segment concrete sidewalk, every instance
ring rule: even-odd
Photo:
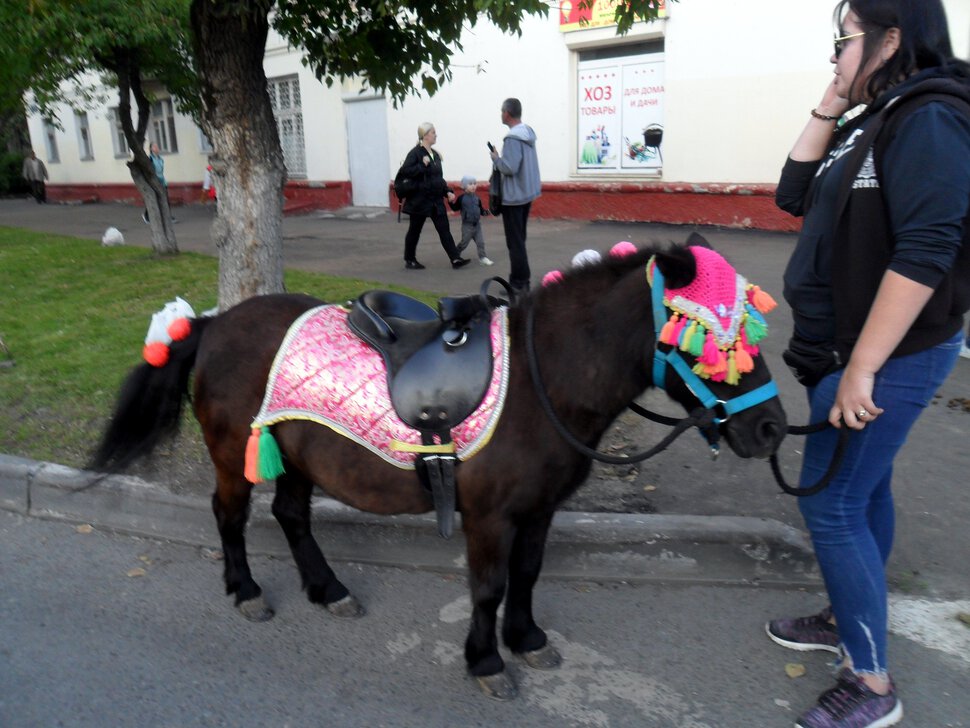
[[[662,579],[709,582],[797,584],[820,586],[794,498],[779,493],[766,463],[741,460],[726,452],[712,465],[699,438],[688,435],[632,473],[596,465],[591,477],[603,480],[619,494],[649,492],[649,514],[560,513],[555,524],[546,573],[578,578]],[[947,403],[970,397],[970,362],[961,360],[896,461],[894,485],[898,506],[898,539],[890,570],[895,588],[931,595],[970,596],[964,557],[970,550],[970,499],[958,497],[970,466],[970,414]],[[417,255],[427,270],[405,271],[402,256],[405,225],[389,210],[351,209],[285,218],[283,227],[285,266],[448,294],[474,292],[488,275],[508,276],[508,259],[500,220],[485,219],[486,250],[496,265],[452,270],[430,224],[423,233]],[[166,484],[111,477],[94,488],[73,492],[92,476],[53,465],[0,458],[0,505],[21,513],[99,523],[121,530],[216,546],[207,483],[190,492],[175,492]],[[337,558],[386,564],[385,559],[440,570],[463,568],[461,538],[446,543],[437,538],[430,518],[376,518],[320,500],[314,516],[328,525],[317,529],[323,546]],[[697,229],[749,279],[770,291],[781,305],[768,318],[773,333],[762,346],[792,424],[807,422],[804,392],[787,371],[780,357],[791,326],[790,314],[781,297],[781,275],[795,241],[793,235],[739,230]],[[640,244],[683,242],[694,227],[533,219],[529,225],[529,250],[534,286],[547,270],[567,267],[574,254],[589,247],[603,252],[620,239]],[[100,240],[107,226],[119,227],[129,245],[149,246],[149,232],[136,207],[120,204],[38,205],[31,200],[1,200],[0,224]],[[180,249],[215,254],[208,230],[213,217],[212,207],[192,206],[175,208]],[[254,548],[271,553],[287,551],[264,502],[257,502],[250,531]],[[623,417],[620,424],[633,447],[651,446],[665,434],[655,426]],[[781,461],[789,482],[796,478],[803,440],[789,437],[782,446]],[[650,394],[644,402],[653,408],[676,414],[661,394]]]

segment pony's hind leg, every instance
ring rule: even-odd
[[[301,577],[303,587],[306,591],[311,602],[325,606],[328,611],[339,617],[358,617],[364,614],[363,608],[336,576],[326,560],[311,532],[311,499],[313,484],[304,476],[295,472],[289,472],[278,476],[272,511],[285,534]]]
[[[212,506],[221,540],[224,558],[224,578],[227,594],[235,595],[235,605],[245,617],[253,621],[266,621],[275,614],[262,597],[262,590],[252,577],[247,558],[244,532],[249,514],[249,505],[252,486],[240,475],[235,476],[217,468],[217,488],[212,500]]]
[[[541,669],[551,669],[559,666],[562,660],[558,651],[548,643],[546,633],[535,623],[533,615],[533,592],[541,570],[547,536],[553,513],[535,515],[517,528],[509,560],[509,575],[502,634],[504,642],[512,652],[520,655],[530,667]]]

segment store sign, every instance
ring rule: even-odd
[[[615,25],[615,15],[617,7],[621,0],[593,0],[586,6],[581,6],[580,0],[561,0],[560,5],[560,32],[566,32],[606,26]],[[658,7],[658,17],[662,18],[666,17],[666,0],[655,0]]]
[[[661,148],[663,132],[664,76],[663,53],[579,62],[578,69],[578,169],[583,170],[596,170],[608,172],[660,170],[662,166]]]

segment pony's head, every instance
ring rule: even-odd
[[[701,406],[715,409],[715,425],[704,434],[714,443],[718,434],[723,434],[732,449],[741,457],[767,457],[776,451],[787,431],[786,418],[770,373],[757,345],[767,333],[767,326],[762,315],[775,306],[774,301],[757,286],[750,284],[696,232],[688,241],[688,247],[676,247],[656,253],[646,268],[650,284],[656,335],[656,348],[653,365],[654,385],[663,389],[690,412]]]

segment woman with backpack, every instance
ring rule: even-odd
[[[430,218],[439,236],[442,247],[448,256],[453,268],[457,269],[467,265],[470,261],[460,256],[451,233],[444,201],[445,196],[452,203],[456,197],[448,188],[443,176],[441,154],[432,147],[436,140],[436,129],[431,123],[425,122],[418,127],[418,144],[410,151],[401,167],[399,176],[408,181],[411,191],[407,193],[402,211],[411,217],[405,239],[404,260],[406,269],[417,270],[426,268],[416,258],[416,248],[425,221]]]

